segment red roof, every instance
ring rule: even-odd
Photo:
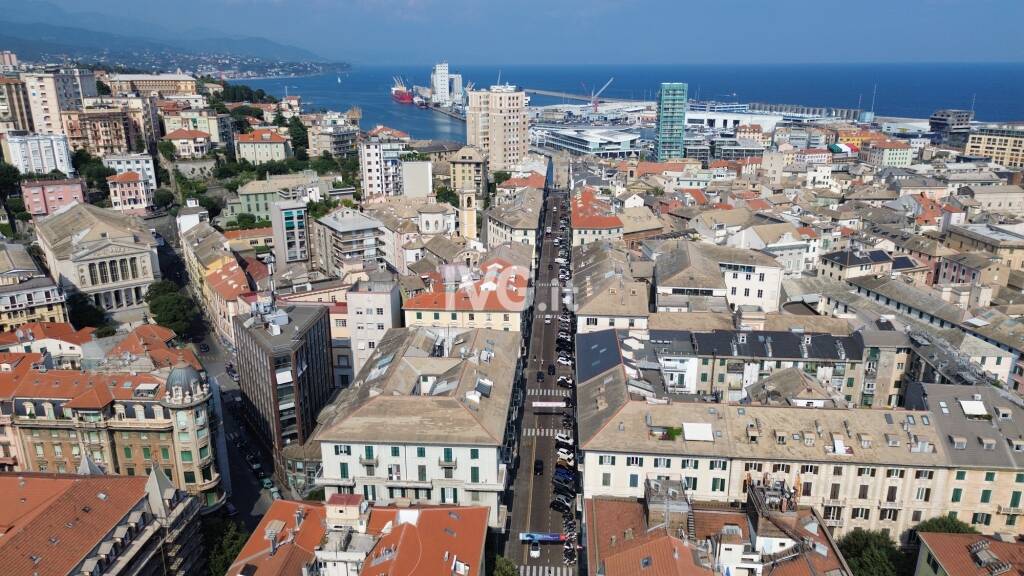
[[[482,557],[487,534],[488,507],[449,507],[439,506],[402,510],[399,516],[399,509],[376,507],[372,509],[367,529],[371,533],[380,534],[380,538],[364,562],[361,576],[376,576],[384,573],[390,576],[412,576],[454,574],[453,565],[456,560],[466,565],[465,576],[482,576],[480,561]],[[383,528],[389,523],[393,524],[390,533],[383,534]]]
[[[140,384],[156,384],[155,397],[163,397],[162,382],[150,374],[110,373],[93,373],[76,370],[49,370],[45,372],[29,371],[22,377],[13,394],[14,398],[33,398],[67,400],[63,405],[70,408],[96,410],[104,408],[115,400],[129,400],[133,397],[134,391]],[[124,386],[130,383],[130,388]]]
[[[621,220],[611,212],[611,208],[608,203],[597,199],[595,189],[587,185],[571,197],[571,225],[574,230],[583,229],[611,229],[623,227]]]
[[[685,189],[684,192],[690,195],[693,199],[698,205],[703,205],[707,204],[708,200],[704,192],[699,189],[694,188],[692,189]]]
[[[400,139],[409,139],[410,135],[403,131],[381,125],[378,125],[366,134],[371,137],[380,136],[389,136]]]
[[[358,494],[348,494],[336,493],[331,495],[327,502],[328,505],[337,506],[357,506],[363,501],[363,496]]]
[[[247,278],[245,273],[239,265],[235,262],[232,262],[211,272],[206,277],[207,281],[212,290],[224,301],[234,301],[242,294],[249,292],[249,287]]]
[[[257,527],[252,533],[228,571],[229,574],[255,574],[259,576],[288,575],[303,574],[303,567],[315,559],[315,551],[321,544],[326,534],[326,511],[322,502],[301,502],[286,500],[274,500]],[[283,527],[276,536],[276,549],[271,555],[272,543],[264,537],[271,522],[279,522]],[[300,509],[303,515],[301,525],[296,527],[296,516]],[[249,572],[242,570],[247,566],[251,567]]]
[[[941,566],[946,574],[953,576],[989,576],[991,572],[988,566],[979,565],[970,550],[971,545],[984,541],[988,552],[1000,561],[1009,563],[1011,567],[1010,575],[1024,573],[1024,544],[1016,542],[1004,542],[995,538],[974,534],[944,533],[918,533],[919,537]]]
[[[242,266],[247,275],[255,282],[259,282],[259,281],[269,277],[269,269],[265,263],[258,259],[252,256],[247,256],[243,258]]]
[[[683,162],[652,162],[642,161],[637,163],[635,170],[635,174],[637,178],[650,174],[660,174],[664,172],[682,172],[688,164]],[[625,160],[617,163],[616,169],[621,172],[625,172],[629,170],[630,162]]]
[[[163,140],[182,140],[187,139],[191,140],[196,139],[209,139],[210,135],[207,133],[202,131],[185,129],[179,129],[173,131],[165,136],[164,136]]]
[[[817,238],[818,236],[817,232],[813,228],[807,227],[798,227],[797,230],[800,235],[811,238]]]
[[[240,143],[268,143],[283,144],[290,140],[273,130],[264,128],[262,129],[256,129],[249,133],[237,135],[236,141]]]
[[[766,201],[760,198],[754,198],[756,199],[746,200],[746,207],[751,210],[766,210],[771,208],[771,205]]]
[[[18,343],[26,339],[36,340],[45,339],[54,339],[81,346],[83,344],[92,340],[96,328],[86,327],[76,331],[70,323],[32,322],[19,326],[16,330],[0,333],[0,348]],[[22,335],[19,341],[19,331]]]
[[[174,332],[167,328],[157,325],[145,324],[136,328],[108,352],[107,358],[120,358],[125,352],[138,357],[149,357],[156,367],[172,367],[178,363],[185,362],[197,370],[204,370],[195,353],[189,348],[174,348],[171,342],[175,336]]]
[[[107,183],[132,183],[141,181],[141,176],[137,172],[131,171],[126,171],[126,172],[107,177]]]
[[[229,240],[260,238],[268,236],[272,236],[273,227],[260,227],[258,228],[231,230],[223,232],[223,235]]]
[[[539,189],[543,189],[545,185],[546,180],[544,176],[535,172],[531,172],[528,176],[522,177],[510,178],[498,185],[498,188],[515,190],[528,187]]]
[[[451,291],[445,291],[444,286],[438,283],[433,291],[427,291],[411,297],[403,304],[403,309],[411,310],[450,311],[481,311],[519,312],[525,308],[529,274],[527,270],[500,259],[493,259],[479,265],[484,276],[469,287]]]
[[[5,365],[6,370],[0,370],[0,399],[9,400],[13,394],[20,379],[36,364],[42,363],[43,359],[43,355],[38,353],[12,353],[4,352],[0,354],[0,365]]]

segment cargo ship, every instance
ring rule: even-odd
[[[405,86],[400,77],[396,76],[394,78],[394,84],[391,89],[392,99],[399,103],[408,104],[413,102],[413,93]]]

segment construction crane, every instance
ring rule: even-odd
[[[593,108],[593,113],[595,114],[598,112],[599,98],[601,95],[609,86],[613,81],[615,77],[611,77],[603,86],[602,88],[595,93],[592,91],[590,100]]]

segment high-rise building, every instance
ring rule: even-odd
[[[92,71],[79,69],[56,69],[43,72],[32,72],[24,73],[20,76],[26,85],[34,128],[37,133],[46,134],[62,133],[64,129],[62,124],[61,113],[82,108],[83,98],[97,96],[95,77]]]
[[[239,315],[233,318],[242,396],[242,415],[271,453],[275,463],[275,471],[283,478],[285,469],[282,449],[291,444],[304,445],[312,434],[320,411],[328,402],[334,389],[331,356],[331,339],[327,308],[319,306],[289,306],[278,309],[270,293],[263,293],[255,302],[250,316]]]
[[[981,127],[971,133],[968,139],[965,152],[970,156],[979,156],[991,158],[991,160],[1008,168],[1024,168],[1024,126],[1017,124],[1007,124],[1003,125],[989,125]]]
[[[70,149],[67,137],[62,133],[50,134],[30,134],[24,131],[8,132],[0,141],[5,161],[15,166],[23,174],[46,174],[56,169],[66,175],[74,175],[74,168],[71,160]]]
[[[658,98],[658,113],[657,118],[656,141],[657,161],[663,162],[684,157],[687,99],[688,84],[678,83],[662,83]]]
[[[361,279],[346,293],[347,313],[347,322],[351,330],[352,373],[357,375],[383,339],[388,330],[401,326],[401,296],[397,280],[394,274],[385,270],[369,272],[366,279]]]
[[[343,207],[328,214],[312,223],[313,267],[329,276],[342,277],[346,268],[366,266],[372,268],[380,261],[383,255],[379,249],[382,223],[360,211]]]
[[[514,169],[526,156],[529,144],[528,121],[526,113],[526,96],[525,92],[507,84],[491,86],[489,90],[475,90],[470,92],[466,115],[467,121],[467,144],[478,147],[487,157],[489,168],[494,171],[505,171]]]
[[[27,89],[25,83],[18,78],[0,77],[0,134],[13,130],[32,131],[33,127]]]
[[[442,62],[435,65],[431,74],[431,98],[433,103],[442,106],[449,106],[451,102],[449,67],[447,62]]]
[[[359,144],[359,155],[363,195],[368,199],[390,196],[398,196],[403,194],[402,168],[402,156],[407,150],[408,138],[405,134],[382,130],[374,130],[369,133],[368,138]]]
[[[307,261],[309,257],[309,247],[307,213],[307,207],[306,202],[299,200],[286,200],[274,203],[271,207],[271,222],[274,240],[274,254],[276,263],[283,265],[294,262]]]
[[[930,130],[938,135],[942,141],[952,144],[961,145],[965,143],[970,132],[971,123],[974,117],[974,112],[969,110],[941,109],[934,112],[929,119]]]
[[[455,104],[462,105],[465,97],[463,85],[463,78],[461,74],[457,73],[453,73],[449,75],[449,88],[450,104],[455,105]]]

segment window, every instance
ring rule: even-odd
[[[906,470],[902,469],[891,468],[886,470],[886,478],[905,478],[905,471]]]
[[[351,445],[334,445],[333,447],[335,455],[351,455]]]
[[[990,503],[991,499],[992,491],[993,490],[988,489],[982,490],[980,498],[980,503]]]
[[[181,461],[187,463],[193,462],[193,453],[189,450],[184,450],[180,452],[181,456]]]
[[[698,479],[695,477],[687,476],[683,478],[683,484],[685,489],[693,491],[697,490],[698,483]]]
[[[399,457],[400,455],[400,447],[396,446],[392,446],[390,449],[391,455],[393,457]]]
[[[123,450],[124,454],[125,459],[132,459],[132,447],[130,446],[125,446]]]
[[[801,474],[806,474],[817,475],[819,469],[817,465],[801,465]]]
[[[865,476],[874,477],[876,476],[876,469],[868,467],[859,467],[857,470],[857,476],[861,477]]]
[[[918,487],[915,496],[915,500],[923,502],[927,502],[930,501],[931,489],[926,487]]]
[[[637,474],[630,474],[629,477],[629,487],[634,488],[638,487],[638,480],[639,478]]]
[[[586,325],[589,326],[597,326],[598,323],[597,318],[586,318]]]
[[[343,462],[339,464],[339,477],[342,479],[349,479],[349,472],[348,463]]]
[[[712,470],[721,470],[723,471],[727,469],[727,460],[711,460],[708,467]]]
[[[199,452],[200,459],[204,459],[208,458],[210,454],[210,450],[209,446],[201,446]]]
[[[636,456],[627,456],[626,461],[626,465],[632,467],[643,467],[643,458]]]
[[[605,487],[607,487],[611,485],[611,474],[609,473],[602,473],[602,478],[601,485]]]
[[[870,486],[866,484],[858,485],[858,498],[863,500],[869,498],[869,492]]]
[[[852,509],[852,518],[856,520],[870,520],[870,508],[856,507]]]
[[[725,490],[726,480],[723,478],[712,478],[712,492],[724,492]]]
[[[697,459],[685,458],[681,460],[681,468],[686,469],[699,469],[699,462]]]
[[[416,449],[416,453],[417,457],[421,458],[425,457],[425,447],[417,447]]]
[[[417,470],[417,475],[418,481],[423,482],[427,482],[427,469],[425,465],[418,465]]]
[[[474,466],[470,468],[471,475],[470,482],[473,483],[480,483],[479,474],[479,467]]]
[[[653,466],[656,468],[669,468],[671,464],[670,458],[658,457],[653,458]]]
[[[789,464],[775,463],[772,468],[773,473],[778,473],[780,472],[785,473],[789,473],[791,468]]]
[[[898,520],[899,510],[895,509],[881,509],[879,516],[881,520],[886,521],[890,521],[894,522]]]
[[[986,472],[985,475],[985,481],[988,482],[994,482],[996,478],[996,473],[994,472]]]
[[[963,493],[963,488],[954,488],[952,494],[951,498],[951,502],[956,503],[961,502]]]
[[[966,471],[962,470],[958,470],[957,472],[956,470],[955,478],[957,481],[961,481],[965,480],[966,476]]]
[[[475,460],[479,459],[479,449],[473,448],[474,449],[470,449],[470,458],[471,460]]]
[[[615,465],[616,456],[611,455],[602,455],[598,457],[598,461],[599,465]]]
[[[744,466],[744,471],[750,471],[763,472],[763,463],[757,462],[747,462]]]
[[[971,523],[975,525],[983,525],[988,526],[991,522],[991,514],[985,513],[973,513]]]
[[[934,471],[930,470],[915,470],[915,479],[925,479],[929,480],[933,479]]]

